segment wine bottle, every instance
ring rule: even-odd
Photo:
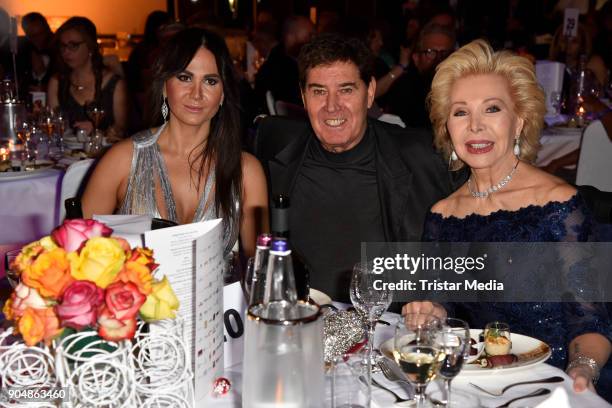
[[[290,207],[290,200],[288,196],[280,194],[273,197],[273,201],[271,211],[271,228],[273,237],[285,238],[290,243],[290,225],[289,221]],[[309,297],[309,269],[304,259],[294,247],[292,249],[292,256],[293,268],[298,299],[308,301]]]
[[[66,212],[66,219],[79,219],[83,218],[82,208],[81,207],[81,203],[79,199],[75,197],[66,199],[64,203]]]

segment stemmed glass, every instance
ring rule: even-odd
[[[550,95],[550,103],[554,110],[554,114],[555,116],[559,115],[561,106],[561,93],[557,91],[553,91]]]
[[[396,362],[408,380],[415,388],[415,399],[419,408],[426,407],[425,390],[428,384],[436,376],[445,354],[437,345],[436,339],[441,331],[441,321],[431,314],[409,313],[399,319],[395,327],[394,346],[393,355]]]
[[[48,146],[48,150],[47,154],[50,155],[54,131],[55,129],[55,119],[54,114],[52,110],[47,108],[43,110],[40,114],[39,119],[39,125],[47,137],[45,142],[46,142]]]
[[[33,161],[34,158],[31,151],[31,142],[32,126],[28,120],[23,118],[21,118],[16,121],[15,131],[18,138],[22,143],[23,147],[23,151],[21,156],[22,168],[25,168],[25,163]]]
[[[447,318],[442,321],[442,326],[439,333],[436,337],[437,346],[444,354],[444,358],[441,363],[439,370],[440,377],[444,379],[446,392],[446,406],[449,408],[453,407],[451,396],[451,382],[455,376],[457,376],[461,370],[464,362],[469,357],[470,345],[470,334],[468,325],[464,320],[453,318]]]
[[[57,143],[59,150],[60,155],[63,155],[64,151],[64,134],[66,130],[67,124],[67,119],[63,111],[58,108],[55,113],[55,122],[56,128],[58,135]]]
[[[367,334],[368,364],[371,364],[374,356],[373,345],[373,341],[376,323],[392,302],[392,292],[387,288],[378,290],[374,288],[374,281],[381,280],[382,274],[374,272],[373,265],[370,261],[369,263],[357,263],[354,267],[350,287],[350,295],[351,301],[356,310],[363,316],[366,323]]]
[[[100,134],[98,129],[101,122],[105,115],[105,112],[103,107],[95,101],[90,101],[85,104],[85,111],[87,115],[93,123],[93,131],[89,141],[88,152],[92,155],[98,154],[102,147],[102,137]]]

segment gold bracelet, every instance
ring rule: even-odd
[[[592,380],[593,384],[596,384],[599,377],[599,373],[600,371],[599,366],[596,361],[592,358],[586,356],[578,355],[574,359],[570,361],[565,371],[568,372],[572,369],[581,365],[588,366],[590,369],[591,367],[592,375],[591,381]]]

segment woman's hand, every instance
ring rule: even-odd
[[[596,391],[595,390],[592,380],[592,375],[593,375],[591,367],[584,365],[578,365],[568,370],[567,374],[574,380],[573,385],[574,391],[578,392],[582,392],[588,388],[592,391]]]
[[[407,315],[405,314],[412,313],[431,314],[440,319],[444,319],[447,317],[447,313],[443,306],[437,303],[426,301],[418,301],[405,304],[402,308],[402,315]]]
[[[84,130],[90,135],[93,130],[93,123],[90,121],[76,121],[78,122],[74,122],[73,126],[78,129],[82,129]]]

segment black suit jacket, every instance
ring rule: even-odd
[[[379,196],[385,237],[388,242],[411,241],[420,241],[423,228],[424,217],[432,205],[449,194],[465,180],[465,175],[461,174],[451,176],[441,158],[433,149],[431,133],[427,130],[415,129],[405,129],[375,120],[368,120],[368,125],[376,139],[376,164]],[[285,194],[291,197],[291,193],[306,152],[308,143],[316,143],[315,135],[308,122],[278,117],[267,117],[259,124],[256,140],[255,153],[263,165],[267,178],[270,195]]]

